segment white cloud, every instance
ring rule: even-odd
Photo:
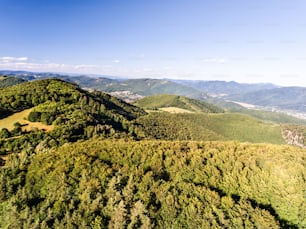
[[[29,60],[29,58],[27,57],[11,57],[8,56],[4,57],[0,57],[0,63],[3,62],[1,63],[5,63],[20,62],[25,62]]]
[[[112,61],[114,62],[112,63],[120,63],[120,60],[116,59]]]
[[[90,65],[82,64],[80,65],[76,65],[73,67],[77,70],[84,70],[96,68],[99,66],[95,65]]]
[[[227,61],[223,58],[205,58],[201,59],[202,62],[209,63],[218,63],[222,64],[226,62]]]
[[[53,71],[74,72],[79,72],[81,73],[92,72],[98,68],[100,68],[98,66],[94,65],[80,64],[76,65],[70,64],[57,63],[53,63],[49,61],[44,60],[40,61],[29,61],[29,57],[0,57],[0,69],[18,70],[39,71]]]

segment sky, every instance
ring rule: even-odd
[[[0,0],[0,70],[17,70],[105,75],[140,78],[146,77],[163,78],[236,81],[244,83],[267,82],[285,86],[306,86],[306,0],[300,0],[137,0]]]

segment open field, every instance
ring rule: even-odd
[[[174,107],[166,107],[162,108],[159,108],[159,110],[165,111],[171,113],[195,113],[191,111],[188,111],[190,110]]]
[[[53,125],[46,125],[42,123],[38,122],[31,122],[27,120],[26,119],[32,110],[33,108],[29,109],[27,109],[23,111],[16,113],[10,116],[3,119],[0,119],[0,129],[5,128],[9,129],[7,130],[12,130],[14,127],[14,123],[18,122],[23,125],[23,130],[27,130],[28,131],[34,128],[43,129],[47,131],[51,131],[54,127]]]

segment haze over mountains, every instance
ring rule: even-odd
[[[84,88],[91,89],[101,90],[126,100],[131,101],[141,98],[148,95],[165,94],[172,94],[185,96],[198,99],[207,100],[216,103],[221,106],[227,107],[235,107],[244,106],[271,111],[281,111],[291,115],[297,116],[301,118],[305,118],[306,106],[306,88],[300,87],[282,87],[268,83],[252,84],[244,84],[231,81],[204,81],[161,79],[151,79],[147,78],[141,79],[127,79],[105,76],[98,76],[94,77],[85,75],[68,75],[56,73],[38,73],[19,71],[0,71],[0,74],[14,76],[26,80],[31,80],[49,78],[59,78],[69,82],[74,82]],[[238,102],[235,106],[231,101]]]

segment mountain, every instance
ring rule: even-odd
[[[20,83],[25,82],[25,80],[15,77],[3,75],[0,75],[0,88],[2,88],[12,86]]]
[[[0,74],[9,76],[13,76],[19,78],[20,78],[26,81],[30,81],[39,79],[54,78],[59,78],[65,80],[65,81],[69,81],[68,78],[70,77],[66,74],[55,73],[47,72],[37,72],[19,71],[2,70],[1,69]]]
[[[192,80],[175,80],[175,82],[191,87],[192,87],[202,92],[205,92],[212,96],[222,96],[236,94],[242,94],[261,90],[272,89],[276,88],[277,86],[270,83],[262,83],[252,84],[238,83],[234,81],[212,81]]]
[[[280,123],[286,123],[305,124],[302,120],[292,117],[304,118],[306,117],[300,104],[294,104],[296,101],[289,102],[285,107],[291,110],[284,110],[283,106],[279,106],[272,101],[270,107],[257,106],[256,109],[260,109],[265,111],[261,112],[256,110],[246,109],[240,104],[229,100],[236,100],[245,103],[244,92],[248,92],[246,98],[256,92],[261,95],[263,88],[266,93],[266,96],[269,97],[270,90],[265,90],[268,88],[279,89],[275,85],[269,84],[240,84],[235,82],[217,81],[203,81],[181,80],[142,79],[132,79],[128,80],[122,78],[106,76],[98,76],[70,74],[65,75],[61,73],[39,73],[20,71],[0,71],[0,74],[4,74],[30,81],[39,79],[54,78],[58,78],[68,82],[77,83],[81,87],[88,90],[100,90],[105,91],[114,96],[122,99],[128,102],[133,102],[148,95],[171,94],[180,95],[200,99],[229,111],[244,113],[258,118]],[[252,103],[258,100],[256,97],[255,99],[249,99],[248,102]],[[276,107],[278,112],[267,112],[272,109],[275,111]],[[279,113],[285,111],[287,115]],[[212,95],[217,97],[208,96],[208,94]],[[200,90],[206,90],[208,93],[202,91]],[[275,97],[279,97],[277,94]],[[227,94],[231,95],[225,96]]]
[[[220,108],[213,105],[200,100],[192,99],[187,97],[174,95],[160,94],[161,95],[156,95],[144,97],[144,98],[137,101],[134,104],[141,107],[145,109],[152,109],[175,108],[173,109],[178,108],[177,111],[181,111],[203,113],[217,113],[222,112],[224,111]]]
[[[274,107],[283,110],[293,110],[301,112],[306,112],[306,88],[302,87],[283,87],[281,88],[277,88],[266,90],[262,90],[248,93],[244,94],[238,94],[227,97],[228,99],[241,102],[252,104],[264,107]]]
[[[110,93],[115,93],[119,97],[126,98],[127,92],[130,97],[138,98],[142,96],[161,94],[173,94],[186,96],[194,98],[207,98],[207,94],[194,89],[195,88],[190,87],[164,79],[117,79],[114,77],[104,77],[102,76],[92,77],[85,75],[66,74],[54,73],[38,73],[19,71],[0,71],[0,74],[5,74],[10,75],[21,78],[28,81],[38,79],[57,78],[69,82],[77,83],[80,87],[88,89],[92,89],[104,91]]]
[[[123,91],[130,91],[137,94],[144,96],[160,94],[170,94],[181,95],[190,97],[195,98],[206,98],[207,95],[187,86],[182,85],[168,80],[162,79],[131,79],[127,80],[120,81],[116,84],[111,84],[103,88],[98,88],[106,92]]]

